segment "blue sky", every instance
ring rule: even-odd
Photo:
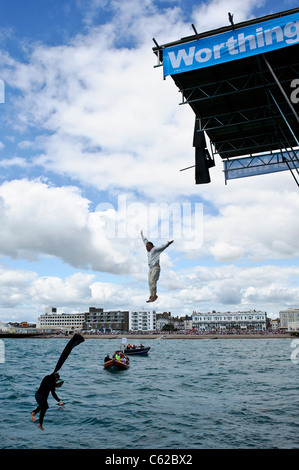
[[[157,312],[170,311],[176,316],[196,312],[262,309],[275,318],[280,310],[299,304],[298,281],[299,226],[298,221],[298,190],[289,172],[231,181],[225,186],[221,159],[216,157],[216,167],[211,170],[212,182],[208,185],[195,186],[193,170],[180,173],[180,169],[193,164],[194,152],[192,145],[194,117],[190,107],[179,106],[180,96],[170,76],[164,81],[152,50],[154,38],[162,44],[193,34],[192,22],[199,32],[227,25],[228,6],[224,0],[210,2],[113,0],[36,1],[2,0],[0,32],[0,77],[5,83],[5,102],[1,104],[0,147],[0,321],[36,320],[47,306],[57,307],[60,312],[87,311],[90,306],[127,309],[148,308],[147,266],[146,253],[140,237],[141,228],[157,245],[173,238],[175,242],[162,254],[158,298],[153,307]],[[236,22],[296,7],[296,1],[275,2],[252,0],[243,4],[233,0],[228,7]],[[176,216],[183,206],[190,210],[191,217]]]

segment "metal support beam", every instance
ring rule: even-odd
[[[237,93],[255,91],[267,87],[276,85],[276,82],[266,77],[262,69],[259,73],[254,73],[243,75],[239,75],[224,79],[218,77],[213,81],[201,84],[195,84],[189,87],[180,87],[180,91],[182,94],[182,101],[178,104],[181,105],[208,100],[214,97],[225,97],[229,98]],[[276,69],[276,76],[281,84],[288,83],[290,82],[289,74],[285,72],[291,70],[295,76],[299,76],[299,62],[290,67],[280,67]]]
[[[225,160],[224,163],[225,180],[248,177],[251,176],[265,174],[287,170],[290,170],[294,179],[298,185],[298,183],[291,169],[296,170],[299,168],[299,162],[297,159],[299,152],[299,150],[292,149],[291,152],[287,150],[282,150],[279,152],[260,155],[252,155],[248,157],[237,158],[229,160]],[[290,155],[292,151],[293,155]]]
[[[295,134],[289,123],[286,118],[278,104],[270,90],[268,88],[268,91],[274,102],[276,106],[284,120],[295,141],[296,141],[296,143],[299,147],[299,142],[296,135]]]

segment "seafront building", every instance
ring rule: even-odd
[[[108,332],[135,331],[156,331],[156,312],[152,310],[144,311],[119,311],[121,310],[105,311],[101,308],[90,307],[88,312],[82,313],[64,313],[58,314],[56,308],[46,307],[44,315],[40,315],[38,322],[38,327],[42,329],[48,329],[71,330],[78,329],[98,331],[104,333]]]
[[[265,331],[267,328],[267,321],[266,312],[253,310],[221,313],[215,311],[206,313],[193,312],[192,316],[178,317],[172,317],[170,312],[166,312],[159,314],[152,310],[146,310],[124,311],[118,310],[106,311],[102,308],[90,307],[88,312],[80,313],[64,313],[58,314],[56,308],[49,307],[45,309],[45,314],[40,316],[38,327],[42,329],[71,330],[79,329],[101,333],[120,332],[147,332],[162,331],[166,325],[171,325],[176,331],[221,332],[228,332]],[[292,309],[296,311],[292,313],[289,308],[286,312],[290,321],[298,321],[299,309]]]
[[[280,327],[280,319],[278,318],[274,319],[270,319],[270,325],[272,326],[270,326],[273,331],[277,331]]]
[[[164,312],[162,313],[156,313],[156,330],[161,331],[163,330],[165,326],[167,326],[172,325],[173,329],[178,330],[184,332],[188,332],[193,329],[192,322],[192,316],[185,315],[184,317],[172,317],[171,312]]]
[[[84,313],[71,313],[73,314],[64,313],[60,314],[56,313],[45,313],[44,315],[40,315],[39,319],[37,324],[39,328],[44,329],[82,329],[83,324],[84,320]]]
[[[299,330],[299,308],[289,308],[286,310],[282,310],[279,312],[280,324],[280,328],[283,328],[291,330]]]
[[[159,331],[161,331],[165,325],[171,324],[171,312],[165,312],[161,313],[156,313],[156,329]]]
[[[11,331],[11,325],[7,323],[1,322],[0,320],[0,332],[2,333],[6,333]]]
[[[149,311],[140,310],[142,311],[130,311],[129,314],[129,322],[128,331],[136,331],[134,332],[143,331],[143,332],[150,331],[156,331],[156,312],[152,310],[147,310]]]
[[[101,331],[104,333],[107,331],[127,331],[129,323],[129,312],[127,311],[113,310],[115,311],[105,311],[101,308],[90,307],[88,312],[84,313],[84,320],[82,326],[83,330],[96,330]]]
[[[234,331],[242,331],[251,330],[266,331],[266,312],[251,310],[250,311],[238,312],[216,313],[218,312],[199,313],[193,312],[192,319],[193,328],[200,332],[211,331],[215,332]]]

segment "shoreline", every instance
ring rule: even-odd
[[[296,338],[296,336],[289,334],[234,334],[205,334],[201,335],[169,334],[154,335],[150,334],[141,334],[119,335],[111,335],[83,335],[84,339],[117,339],[122,340],[123,337],[125,337],[129,340],[134,339],[139,339],[145,341],[148,339],[166,340],[177,339],[186,339],[190,340],[205,339],[276,339],[285,339]]]
[[[127,342],[133,342],[130,340],[142,340],[144,343],[147,339],[164,340],[178,339],[187,340],[220,339],[295,339],[299,337],[299,333],[295,334],[288,333],[280,334],[282,333],[272,334],[274,333],[264,334],[219,334],[215,333],[205,334],[142,334],[135,333],[137,334],[108,334],[102,335],[90,334],[92,335],[84,334],[82,335],[85,340],[92,339],[116,339],[121,341],[123,338],[127,338]],[[44,334],[3,334],[0,333],[0,339],[3,338],[9,339],[18,338],[23,339],[27,338],[44,339],[51,339],[55,338],[60,339],[66,339],[71,337],[73,335],[50,334],[52,333]]]

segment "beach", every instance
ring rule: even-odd
[[[117,339],[121,341],[125,337],[129,343],[133,340],[139,340],[143,342],[150,339],[161,340],[177,340],[181,339],[184,340],[217,339],[294,339],[299,337],[299,333],[295,334],[290,332],[284,333],[266,333],[262,334],[252,333],[239,333],[229,334],[221,333],[191,334],[169,333],[131,333],[127,332],[114,334],[87,334],[86,332],[82,333],[76,330],[66,335],[61,333],[49,332],[43,334],[41,332],[36,334],[32,333],[28,334],[24,333],[0,333],[0,338],[33,338],[37,339],[54,338],[63,339],[70,338],[73,333],[80,333],[86,340],[91,339],[101,339],[106,340]]]
[[[186,339],[190,340],[205,339],[272,339],[270,338],[279,339],[286,339],[295,338],[295,336],[288,333],[266,334],[223,334],[219,333],[204,334],[141,334],[131,334],[126,333],[122,334],[107,334],[91,335],[85,334],[83,335],[85,339],[117,339],[122,340],[125,336],[128,340],[137,339],[145,341],[147,339],[161,339],[165,340],[176,339]]]

